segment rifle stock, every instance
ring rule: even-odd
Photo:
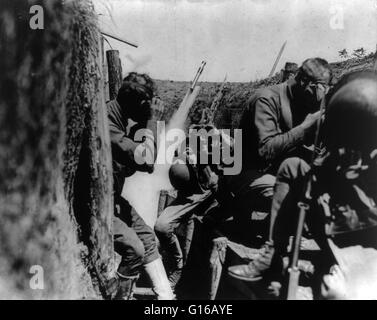
[[[289,280],[288,287],[287,300],[297,300],[297,295],[298,285],[300,274],[300,272],[298,268],[296,267],[292,268],[289,268]]]
[[[303,229],[305,221],[306,213],[309,209],[309,204],[302,202],[298,202],[298,206],[300,210],[299,217],[296,234],[294,239],[293,256],[292,254],[291,265],[289,271],[288,291],[287,300],[297,300],[297,291],[299,282],[300,272],[298,266],[299,254]],[[310,187],[310,180],[307,185],[307,189],[311,188]]]

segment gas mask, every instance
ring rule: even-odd
[[[326,233],[331,234],[335,234],[358,230],[377,225],[377,209],[375,201],[376,197],[376,180],[377,168],[376,159],[377,150],[372,151],[370,154],[364,154],[359,151],[346,148],[340,148],[333,151],[331,156],[328,160],[326,174],[327,181],[326,183],[330,196],[330,200],[331,214],[328,215],[329,220]]]
[[[320,82],[307,81],[303,81],[302,83],[304,100],[306,105],[312,109],[316,110],[319,109],[321,102],[329,91],[329,87],[326,83]]]
[[[135,106],[130,112],[129,117],[135,122],[139,124],[145,124],[150,117],[151,111],[151,101],[152,100],[147,97],[140,97],[136,103],[134,104]]]

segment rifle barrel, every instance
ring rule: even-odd
[[[299,216],[296,233],[294,239],[293,252],[290,265],[291,267],[292,273],[290,273],[288,287],[288,299],[290,299],[296,295],[298,286],[299,276],[298,263],[300,248],[301,243],[302,233],[304,226],[306,214],[310,207],[310,206],[313,172],[309,171],[304,188],[303,201],[298,202],[299,212]],[[320,132],[322,117],[323,113],[324,115],[326,101],[324,97],[321,101],[320,112],[320,116],[317,122],[317,125],[315,135],[314,145],[310,167],[313,168],[314,162],[316,158],[318,150]],[[293,270],[297,270],[294,275]]]
[[[222,83],[221,84],[219,89],[214,99],[213,100],[211,105],[209,109],[210,116],[209,123],[212,124],[213,124],[214,120],[214,116],[219,104],[219,102],[221,99],[223,94],[223,90],[226,82],[227,76],[227,74],[226,74]]]
[[[268,77],[272,77],[275,71],[277,65],[281,57],[287,42],[288,41],[285,41],[280,50],[276,59],[272,68]]]
[[[200,66],[195,76],[193,81],[192,81],[190,89],[193,90],[194,90],[195,87],[199,79],[199,78],[203,71],[206,64],[206,61],[202,61]]]
[[[294,241],[294,247],[291,265],[292,268],[297,267],[298,263],[298,257],[301,243],[302,233],[305,221],[306,213],[309,208],[309,205],[305,203],[299,201],[298,206],[300,208],[298,224],[296,233]]]

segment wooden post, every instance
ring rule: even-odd
[[[109,92],[107,84],[107,80],[108,76],[106,59],[105,56],[104,43],[105,39],[103,35],[101,35],[100,43],[101,47],[100,48],[102,60],[102,81],[104,88],[104,93],[105,101],[108,101],[109,99]]]
[[[110,137],[105,99],[104,86],[104,71],[103,66],[104,54],[102,48],[102,40],[99,36],[98,45],[97,70],[98,74],[95,100],[92,107],[92,117],[89,140],[90,156],[90,176],[91,210],[90,227],[91,257],[99,282],[99,288],[103,295],[106,295],[104,282],[110,277],[115,270],[113,238],[112,232],[113,212],[114,208],[113,191],[113,183],[112,160],[110,142]]]
[[[106,53],[108,68],[109,91],[109,93],[110,101],[116,98],[118,91],[122,83],[122,72],[121,61],[119,57],[119,51],[117,50],[107,50]]]
[[[227,245],[228,241],[226,237],[220,237],[213,240],[213,245],[210,258],[210,265],[211,277],[210,290],[209,299],[213,301],[216,297],[221,277],[222,271],[222,266],[225,261]]]

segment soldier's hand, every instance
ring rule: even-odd
[[[214,193],[216,193],[218,191],[218,187],[219,177],[215,174],[211,175],[211,176],[209,180],[209,185],[208,185],[210,190]]]
[[[302,124],[302,126],[306,129],[310,129],[314,127],[315,127],[316,124],[320,117],[320,111],[318,111],[314,113],[309,113],[306,117]]]
[[[343,299],[360,300],[358,299],[375,300],[377,297],[376,291],[377,285],[377,272],[375,267],[377,262],[377,251],[372,248],[365,248],[359,245],[350,246],[342,248],[337,247],[332,240],[328,240],[329,245],[333,254],[337,261],[337,265],[333,266],[330,271],[330,274],[323,278],[322,289],[322,296],[326,299]]]
[[[164,104],[162,100],[157,96],[153,98],[151,104],[151,119],[156,120],[161,120],[164,114]]]
[[[326,148],[321,145],[316,147],[314,145],[306,146],[308,145],[303,145],[303,148],[311,153],[315,152],[317,158],[318,157],[323,157],[327,151]]]

